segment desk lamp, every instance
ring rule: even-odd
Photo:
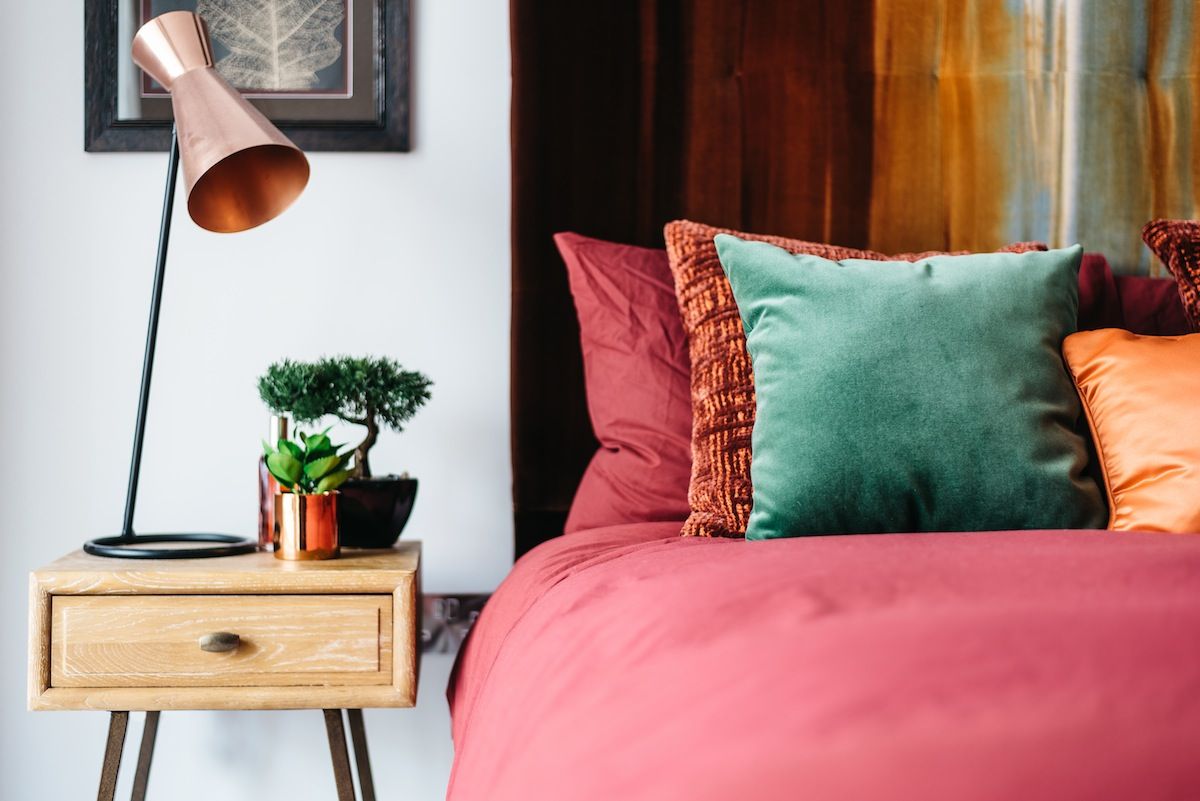
[[[177,174],[182,160],[189,217],[203,229],[229,234],[253,228],[279,216],[300,194],[309,179],[309,165],[303,153],[216,71],[206,25],[198,15],[184,10],[162,14],[143,25],[132,42],[133,61],[171,94],[174,119],[136,421],[135,433],[121,534],[87,541],[83,549],[92,555],[128,558],[192,558],[233,555],[257,550],[253,541],[227,534],[193,533],[134,534],[133,523]],[[176,548],[144,548],[153,543],[176,543]]]

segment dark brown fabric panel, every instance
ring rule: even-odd
[[[742,0],[683,0],[681,33],[684,39],[682,55],[684,65],[678,94],[684,121],[678,155],[681,160],[680,212],[677,216],[741,228],[745,227],[743,173],[743,104],[741,74],[742,38],[746,3]]]
[[[556,231],[569,230],[616,241],[653,243],[651,226],[642,221],[653,217],[638,173],[650,156],[642,115],[654,109],[654,104],[642,105],[643,82],[647,80],[641,57],[644,9],[636,2],[596,3],[514,0],[511,11],[513,89],[512,96],[512,439],[517,555],[559,533],[576,486],[596,445],[587,415],[577,323],[563,266],[551,238]]]
[[[825,161],[827,167],[825,221],[820,241],[861,248],[869,245],[870,210],[873,162],[874,115],[873,18],[874,1],[870,0],[847,0],[830,6],[833,11],[825,18],[824,35],[827,77],[824,82],[826,142]]]
[[[859,247],[867,244],[871,163],[873,96],[871,19],[873,3],[867,0],[832,3],[800,3],[775,0],[693,0],[687,4],[687,70],[683,92],[686,146],[681,216],[723,226]]]
[[[823,3],[788,0],[608,0],[590,3],[555,0],[512,0],[513,137],[512,433],[517,554],[559,533],[576,486],[596,445],[587,419],[577,325],[563,267],[550,237],[560,229],[643,246],[662,246],[662,225],[671,219],[686,217],[724,226],[858,246],[867,244],[872,135],[872,3],[868,0]]]

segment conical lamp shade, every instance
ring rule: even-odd
[[[146,23],[133,38],[133,61],[171,93],[190,216],[199,226],[215,232],[239,232],[262,224],[281,214],[303,192],[309,177],[309,165],[303,153],[215,70],[206,28],[202,19],[192,12],[180,11],[163,14]]]

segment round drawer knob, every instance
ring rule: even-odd
[[[199,646],[202,651],[216,653],[234,651],[240,644],[240,639],[239,635],[228,632],[213,632],[200,637],[199,642]]]

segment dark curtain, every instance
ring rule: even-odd
[[[619,242],[661,247],[663,223],[681,217],[733,227],[859,246],[867,245],[872,136],[871,3],[864,0],[818,3],[775,0],[608,0],[603,2],[513,0],[511,10],[512,64],[513,251],[512,318],[512,442],[517,555],[560,533],[575,487],[596,445],[587,416],[577,326],[564,269],[550,237],[564,229]]]

